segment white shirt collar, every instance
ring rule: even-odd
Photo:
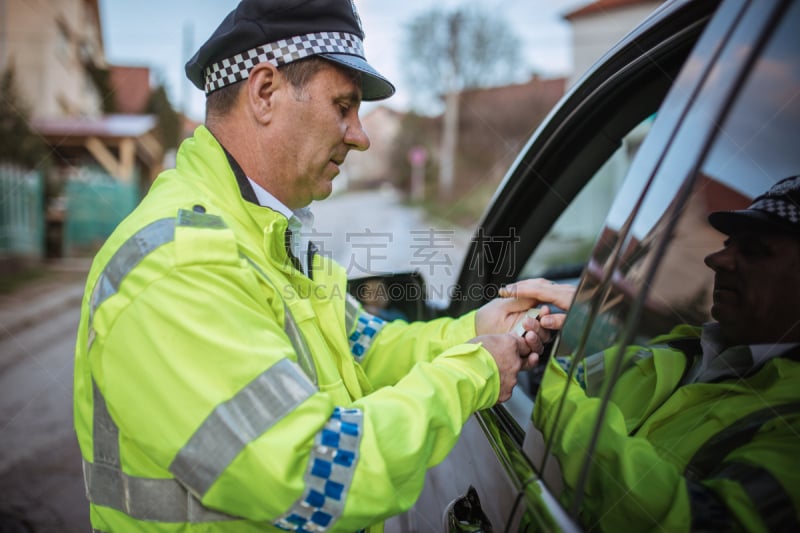
[[[261,206],[270,208],[275,211],[283,215],[289,220],[293,215],[292,210],[285,205],[273,195],[254,181],[248,177],[247,179],[252,187],[258,201]]]
[[[299,259],[304,273],[310,273],[308,261],[309,257],[305,250],[309,250],[310,236],[314,222],[314,216],[309,207],[301,208],[293,211],[265,189],[248,177],[248,180],[252,187],[260,206],[269,208],[285,216],[288,221],[288,228],[291,229],[290,247],[293,255]]]

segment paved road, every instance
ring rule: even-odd
[[[78,308],[74,307],[62,311],[36,326],[11,335],[0,342],[0,437],[0,531],[85,532],[89,530],[88,509],[84,493],[78,446],[72,428],[72,375],[75,332],[79,318]]]
[[[337,196],[311,206],[315,216],[315,224],[319,234],[312,239],[322,245],[322,249],[347,268],[349,277],[358,277],[385,272],[418,271],[425,277],[431,301],[442,304],[459,272],[472,233],[426,216],[422,209],[405,207],[396,191],[390,190],[356,192]]]

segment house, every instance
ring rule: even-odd
[[[459,224],[472,225],[482,214],[488,201],[525,144],[538,126],[564,94],[566,83],[566,78],[543,78],[534,74],[527,82],[517,84],[465,90],[460,94],[458,115],[459,123],[454,165],[454,180],[451,198],[439,197],[440,213]],[[436,172],[429,172],[429,187],[432,193],[441,194],[438,184],[432,183],[436,176]],[[430,151],[439,159],[439,136],[435,145]]]
[[[104,96],[97,83],[104,75],[105,63],[98,0],[4,0],[0,5],[0,72],[13,67],[20,93],[25,95],[30,103],[33,117],[96,116],[102,114]]]
[[[567,85],[572,86],[606,51],[643,20],[663,2],[659,0],[598,0],[564,14],[563,18],[571,24],[572,33],[573,73]]]
[[[460,121],[455,173],[458,198],[479,193],[485,201],[469,200],[472,204],[483,206],[530,135],[564,93],[566,78],[547,79],[534,76],[524,83],[489,88],[469,89],[460,95]],[[427,155],[425,176],[428,190],[427,195],[435,194],[435,181],[441,137],[442,117],[431,117],[399,112],[384,106],[378,106],[366,113],[362,119],[362,124],[370,136],[371,146],[366,152],[351,152],[342,168],[342,174],[337,180],[337,189],[356,189],[391,183],[410,194],[412,169],[409,159],[411,152],[423,149]],[[473,219],[480,213],[469,213]]]
[[[44,206],[32,207],[34,199],[14,198],[15,203],[26,202],[32,205],[4,208],[0,214],[0,257],[21,253],[38,255],[29,245],[22,251],[15,242],[38,243],[39,256],[61,256],[95,249],[117,224],[136,204],[162,166],[164,150],[158,135],[158,117],[144,114],[151,92],[149,67],[110,67],[105,60],[99,0],[0,0],[0,72],[13,71],[17,95],[29,110],[24,119],[49,146],[49,158],[42,159],[24,174],[25,181],[39,180],[45,196]],[[21,235],[27,223],[11,215],[20,212],[32,212],[38,210],[45,220],[43,233]],[[0,178],[0,184],[13,190],[22,173],[7,171]],[[14,239],[2,239],[3,234],[15,235]]]
[[[524,83],[488,88],[471,89],[462,92],[459,101],[460,106],[459,113],[460,120],[456,167],[455,172],[457,179],[456,187],[464,191],[488,184],[493,188],[499,183],[533,132],[564,94],[566,78],[544,78],[534,75]]]
[[[623,144],[589,183],[579,197],[568,207],[554,226],[553,231],[563,247],[572,243],[593,242],[607,215],[607,209],[623,182],[633,157],[649,131],[653,120],[647,120],[637,126],[625,137]],[[574,70],[568,81],[568,85],[572,85],[608,50],[623,36],[651,13],[662,2],[651,0],[598,0],[565,14],[564,18],[570,22],[572,27],[572,47]]]

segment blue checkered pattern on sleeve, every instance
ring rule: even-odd
[[[357,320],[355,329],[349,338],[349,343],[352,354],[359,363],[362,361],[374,338],[386,324],[384,320],[366,312],[362,311]]]
[[[274,523],[278,527],[287,531],[306,532],[318,532],[327,531],[341,515],[358,456],[363,423],[363,413],[358,409],[347,409],[336,407],[329,420],[315,438],[315,444],[310,455],[309,464],[304,479],[306,490],[299,500],[293,505],[289,512]]]

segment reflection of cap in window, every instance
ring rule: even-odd
[[[354,3],[341,0],[242,0],[186,64],[185,68],[187,76],[195,86],[205,91],[206,95],[224,87],[248,78],[251,69],[259,63],[269,62],[277,67],[308,57],[318,56],[359,72],[362,76],[362,99],[366,101],[388,98],[395,92],[395,87],[366,61],[363,48],[364,33]]]
[[[709,215],[709,221],[712,226],[723,233],[730,235],[744,231],[752,231],[794,233],[800,234],[800,175],[787,178],[778,182],[765,193],[757,197],[749,207],[743,210],[714,212]]]

